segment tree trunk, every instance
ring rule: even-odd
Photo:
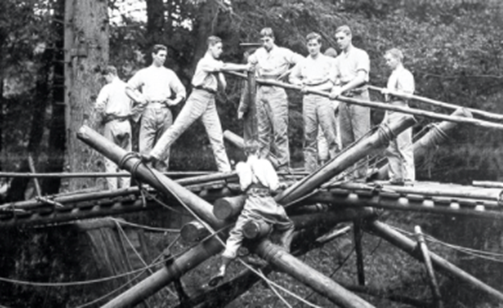
[[[200,4],[197,15],[199,17],[195,26],[196,36],[196,41],[194,53],[194,56],[191,67],[191,72],[193,73],[199,60],[202,58],[205,53],[207,48],[206,43],[208,36],[215,34],[217,25],[219,10],[218,0],[207,0]]]
[[[88,171],[99,171],[104,169],[104,161],[103,157],[80,142],[76,138],[76,132],[84,123],[95,128],[99,125],[94,108],[95,100],[102,86],[100,70],[107,65],[109,48],[109,25],[106,1],[84,0],[67,0],[65,10],[65,92],[65,100],[66,110],[65,114],[66,128],[66,164],[71,172]],[[68,189],[72,191],[96,186],[96,181],[92,179],[73,179],[69,181]]]
[[[164,5],[163,0],[146,0],[147,12],[147,23],[146,27],[147,43],[147,47],[151,47],[155,44],[167,44],[167,40],[170,38],[164,35],[164,26],[165,22],[164,17]]]
[[[65,68],[63,63],[65,59],[64,49],[64,36],[65,28],[62,21],[65,19],[65,0],[57,0],[54,3],[54,22],[52,23],[53,31],[55,36],[54,41],[53,66],[52,95],[52,105],[51,122],[49,126],[49,146],[46,172],[63,172],[65,149],[65,91]],[[45,179],[42,183],[42,191],[46,194],[57,194],[61,185],[61,179],[57,178]]]

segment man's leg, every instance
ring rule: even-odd
[[[351,118],[354,140],[358,140],[370,130],[370,108],[366,107],[354,105],[350,107],[351,113]],[[358,169],[357,174],[358,178],[365,178],[367,174],[368,165],[368,161],[364,162],[362,167]],[[364,91],[359,95],[355,95],[355,99],[369,100],[369,96],[368,91]]]
[[[164,107],[160,109],[159,114],[157,120],[157,129],[155,137],[154,146],[157,144],[160,138],[167,130],[173,123],[173,116],[171,111],[168,107]],[[154,163],[156,169],[162,172],[167,172],[169,165],[170,151],[170,147],[167,147],[162,160],[158,161]]]
[[[341,102],[339,106],[339,119],[340,131],[342,147],[343,149],[347,147],[354,142],[355,138],[353,134],[352,122],[351,121],[350,105],[345,103]]]
[[[329,150],[330,158],[333,158],[340,150],[338,146],[337,139],[337,129],[335,119],[335,112],[333,104],[331,103],[329,99],[323,97],[319,97],[317,103],[316,110],[318,119],[324,135],[326,139],[327,145]]]
[[[120,128],[121,133],[117,135],[117,144],[122,148],[129,152],[132,150],[132,129],[129,121],[122,121],[121,123],[120,121],[121,130]],[[118,181],[120,188],[125,188],[130,186],[131,177],[122,177],[118,179]]]
[[[208,135],[213,152],[216,162],[218,170],[221,172],[230,172],[231,168],[226,151],[224,146],[223,135],[220,120],[216,109],[215,100],[213,96],[208,103],[206,110],[202,115],[201,119]]]
[[[106,123],[104,127],[104,136],[106,139],[111,141],[116,144],[116,142],[114,132],[114,122],[116,122],[117,121],[113,121]],[[118,168],[116,164],[112,161],[105,157],[104,158],[105,172],[108,173],[116,173]],[[115,190],[119,187],[117,187],[117,183],[118,181],[116,177],[106,177],[107,185],[108,190]]]
[[[272,120],[274,142],[273,143],[278,161],[278,170],[283,171],[288,170],[290,162],[289,144],[288,137],[288,99],[285,90],[278,87],[274,87],[272,92],[269,97],[269,104],[271,111],[270,117]]]
[[[266,97],[267,94],[263,93],[265,91],[263,87],[260,87],[257,93],[256,105],[257,109],[258,140],[260,145],[260,153],[262,157],[268,157],[270,153],[270,149],[272,133],[271,115],[272,113]]]
[[[199,92],[203,90],[193,90],[187,101],[175,121],[162,135],[150,153],[150,155],[157,160],[163,160],[166,152],[172,144],[193,122],[201,116],[206,106],[205,97]]]
[[[404,181],[415,181],[415,171],[414,158],[412,138],[412,128],[409,128],[397,136],[396,140],[397,144],[397,148],[400,153],[403,160],[402,164],[403,166],[402,173]]]
[[[157,129],[156,124],[157,110],[151,106],[147,106],[142,116],[140,125],[139,142],[139,150],[142,155],[148,154],[152,149],[154,145],[156,130]],[[151,163],[148,164],[151,166]]]
[[[304,167],[306,171],[310,173],[315,171],[318,167],[317,160],[317,142],[316,138],[319,133],[318,130],[318,124],[316,110],[316,101],[314,95],[304,95],[303,102],[303,111],[304,133]]]

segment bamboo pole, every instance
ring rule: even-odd
[[[437,270],[447,275],[451,276],[476,289],[488,295],[502,303],[503,303],[503,294],[499,291],[484,283],[446,260],[435,254],[430,252],[429,254],[433,265],[437,268]],[[416,243],[405,236],[394,230],[386,224],[376,221],[372,221],[365,226],[371,231],[402,250],[418,260],[422,260],[421,254],[416,248]]]
[[[394,193],[405,195],[412,194],[425,196],[434,198],[437,197],[445,199],[450,197],[453,198],[488,200],[499,202],[503,193],[503,190],[499,189],[479,188],[471,186],[452,184],[446,184],[434,182],[418,182],[413,186],[401,186],[391,185],[385,182],[383,183],[363,183],[347,182],[345,183],[339,183],[331,186],[327,186],[327,188],[338,188],[347,189],[353,191],[357,190],[366,191],[378,191]],[[501,207],[496,203],[489,203],[486,205],[500,209]]]
[[[414,124],[415,122],[414,118],[409,116],[405,116],[387,125],[382,123],[374,133],[369,133],[342,151],[335,157],[322,167],[276,196],[275,199],[281,204],[286,205],[303,197],[324,183],[345,170],[352,165],[372,152],[384,148],[389,142],[389,140]]]
[[[441,114],[423,110],[413,108],[398,106],[380,102],[375,102],[347,97],[341,95],[336,98],[336,100],[351,104],[367,107],[383,110],[393,111],[408,114],[426,117],[439,120],[460,123],[464,123],[486,128],[490,128],[503,129],[503,125],[496,123],[482,120]],[[281,87],[286,89],[301,90],[302,87],[278,81],[266,80],[257,78],[257,82],[260,84]],[[314,94],[326,97],[329,97],[329,92],[314,90],[308,90],[307,94]],[[242,78],[246,78],[246,75],[234,72],[228,72],[228,73]]]
[[[168,178],[140,163],[138,158],[131,156],[127,159],[126,151],[111,142],[87,126],[82,126],[77,135],[78,138],[105,156],[127,170],[133,171],[133,175],[150,184],[155,188],[169,196],[174,195],[204,221],[214,228],[222,227],[224,222],[220,221],[214,216],[210,205]],[[269,240],[264,240],[255,247],[255,253],[291,275],[310,287],[317,292],[325,296],[331,301],[344,307],[373,307],[362,299],[347,291],[342,288],[332,280],[306,265],[281,249],[272,245]],[[199,252],[195,262],[189,259],[183,260],[187,263],[180,266],[184,269],[177,271],[176,275],[161,270],[111,301],[103,307],[125,307],[156,292],[161,285],[170,282],[192,267],[194,263],[199,263],[216,253],[222,248],[221,243],[217,242],[219,247],[206,248]],[[213,237],[203,243],[212,243],[217,239]]]
[[[484,200],[468,199],[441,200],[430,199],[424,196],[418,195],[401,196],[395,193],[381,192],[381,193],[365,191],[354,191],[343,189],[332,189],[329,191],[320,191],[298,202],[294,203],[290,206],[295,207],[299,204],[306,203],[308,204],[321,203],[333,204],[331,206],[372,207],[395,210],[410,211],[439,214],[457,215],[490,219],[503,219],[503,212],[499,210],[486,210],[486,208],[493,208],[498,206],[496,202]]]
[[[425,266],[429,280],[428,279],[429,283],[434,300],[436,304],[437,308],[443,308],[443,305],[440,290],[434,273],[429,251],[427,246],[423,235],[420,226],[415,226],[415,233],[419,248],[420,248],[422,259],[425,265]]]
[[[436,100],[431,99],[424,97],[416,95],[403,93],[386,89],[387,92],[392,95],[398,97],[405,99],[410,99],[421,102],[436,106],[447,108],[453,110],[451,109],[465,108],[471,112],[471,113],[479,115],[489,119],[500,121],[503,120],[503,115],[489,112],[478,109],[470,108],[457,105]],[[379,92],[384,89],[371,85],[367,85],[368,89]]]
[[[503,182],[489,181],[472,181],[472,185],[475,186],[479,187],[492,188],[498,188],[503,189]]]
[[[453,122],[446,121],[432,125],[431,129],[422,137],[413,144],[413,149],[415,165],[419,165],[420,161],[422,161],[432,150],[435,147],[446,141],[448,134],[458,123]],[[387,164],[382,167],[379,170],[372,178],[384,180],[388,178],[389,169],[389,165]],[[470,112],[463,108],[458,108],[455,112],[451,114],[452,116],[467,117],[473,117]]]
[[[354,221],[353,226],[354,226],[353,231],[354,242],[355,246],[356,258],[357,276],[359,285],[364,286],[365,284],[365,277],[363,256],[362,241],[363,234],[360,221]]]
[[[0,172],[0,178],[85,178],[108,177],[129,177],[132,175],[128,172],[109,173],[103,172],[65,172],[43,173],[38,173],[31,171],[30,173],[12,172]],[[200,176],[216,173],[215,172],[205,171],[168,171],[162,173],[166,176],[174,178],[180,178]]]

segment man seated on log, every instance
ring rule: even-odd
[[[390,184],[397,185],[403,185],[406,183],[412,183],[415,179],[415,174],[414,157],[412,141],[412,128],[409,128],[392,140],[386,150],[386,155],[388,159],[389,167]],[[407,94],[413,94],[415,87],[414,77],[410,71],[404,68],[402,63],[403,59],[403,54],[401,50],[394,48],[387,51],[384,57],[386,64],[392,71],[387,83],[387,87],[381,91],[385,96],[385,101],[396,106],[408,107],[407,100],[390,95],[389,91]],[[402,113],[390,111],[386,111],[383,123],[389,123],[398,119],[404,115]]]
[[[275,229],[281,232],[281,236],[279,241],[279,245],[289,252],[294,228],[293,222],[290,220],[282,206],[277,204],[271,194],[279,189],[284,187],[279,181],[277,174],[269,160],[259,156],[259,147],[257,143],[253,142],[245,148],[246,153],[248,157],[246,162],[239,162],[236,167],[239,178],[241,189],[246,192],[247,196],[243,210],[238,218],[234,227],[231,231],[226,243],[226,247],[222,255],[222,262],[218,272],[209,282],[209,286],[215,286],[222,280],[225,275],[227,266],[231,261],[237,257],[237,252],[241,245],[244,237],[243,232],[243,227],[250,221],[262,221],[274,225]]]
[[[131,128],[129,119],[132,115],[131,107],[132,103],[131,99],[127,96],[125,90],[127,84],[118,77],[117,69],[113,66],[108,66],[100,71],[107,83],[100,91],[95,104],[95,109],[102,117],[102,121],[104,125],[104,135],[106,138],[127,151],[131,151],[132,146],[131,137]],[[107,177],[108,189],[113,190],[117,189],[118,185],[122,188],[130,186],[130,177],[124,177],[118,178],[112,177]],[[113,173],[118,172],[118,166],[109,159],[105,158],[105,169],[107,173]]]
[[[143,161],[160,161],[166,156],[172,143],[174,143],[185,130],[195,121],[200,118],[202,121],[208,135],[215,158],[218,170],[221,172],[231,172],[231,166],[225,150],[221,125],[216,106],[215,97],[218,87],[225,89],[226,83],[223,71],[249,71],[252,65],[244,64],[225,63],[219,59],[223,49],[222,40],[218,37],[214,36],[210,36],[207,41],[208,45],[207,51],[203,58],[198,62],[192,81],[192,92],[184,106],[173,124],[163,134],[150,153],[143,155]]]

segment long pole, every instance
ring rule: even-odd
[[[460,123],[464,123],[486,128],[490,128],[503,129],[503,124],[496,123],[477,119],[459,117],[450,115],[446,115],[419,109],[392,105],[386,103],[369,101],[347,97],[341,95],[335,99],[350,104],[373,108],[377,109],[394,111],[414,115],[426,117],[439,120]],[[267,80],[257,78],[256,80],[259,84],[282,87],[286,89],[301,90],[302,87],[282,82]],[[329,93],[324,91],[314,90],[308,90],[307,93],[314,94],[326,97],[329,97]],[[234,72],[230,72],[228,73],[243,78],[247,78],[246,75]]]
[[[435,254],[430,252],[430,257],[433,264],[438,270],[450,276],[454,277],[480,291],[503,303],[503,294],[499,291],[484,283],[446,260]],[[386,224],[376,221],[372,221],[365,226],[371,231],[402,250],[413,257],[418,260],[423,260],[420,251],[416,249],[416,243],[405,236],[394,230]]]
[[[391,95],[405,99],[410,99],[421,102],[436,106],[442,107],[455,110],[463,106],[461,106],[432,99],[416,95],[401,93],[396,91],[392,91],[387,89],[385,90]],[[503,115],[489,112],[477,109],[471,108],[463,107],[470,111],[471,113],[479,115],[489,119],[500,121],[503,120]],[[371,90],[380,92],[384,88],[375,87],[377,86],[368,85],[367,87]]]
[[[275,197],[277,201],[285,206],[303,197],[324,183],[329,180],[372,152],[381,149],[388,144],[390,139],[399,134],[411,126],[416,122],[412,116],[405,116],[387,125],[383,124],[373,133],[363,137],[356,142],[351,146],[346,148],[324,166],[287,189]]]

